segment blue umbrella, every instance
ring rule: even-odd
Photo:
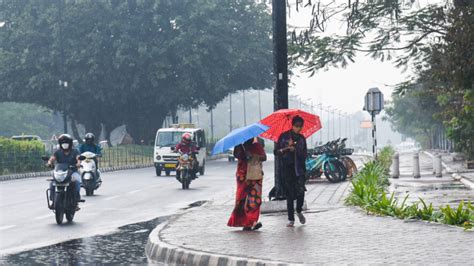
[[[231,148],[243,143],[249,139],[253,138],[268,130],[270,128],[267,126],[259,123],[255,123],[245,127],[239,128],[234,130],[227,135],[223,138],[218,141],[215,145],[212,152],[213,155],[220,153],[226,152]]]

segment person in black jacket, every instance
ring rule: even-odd
[[[279,158],[281,170],[283,190],[287,199],[288,222],[287,227],[293,227],[295,219],[294,214],[294,202],[296,199],[296,209],[297,215],[301,224],[305,223],[306,219],[302,213],[306,188],[305,187],[305,174],[306,170],[305,163],[307,155],[307,146],[305,137],[300,133],[304,124],[304,120],[299,116],[295,116],[292,120],[292,129],[281,134],[275,148],[274,154]]]

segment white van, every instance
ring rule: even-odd
[[[174,147],[180,142],[184,133],[190,133],[193,137],[193,141],[199,150],[199,152],[196,156],[199,163],[199,174],[204,176],[205,168],[205,159],[207,154],[205,133],[203,129],[197,128],[192,124],[176,124],[178,125],[173,125],[169,128],[162,128],[157,131],[154,150],[154,163],[157,176],[161,176],[163,170],[168,177],[171,171],[175,171],[178,160],[178,154],[174,151]]]

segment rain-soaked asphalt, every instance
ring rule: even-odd
[[[76,239],[32,250],[6,256],[0,259],[0,264],[5,264],[9,265],[14,264],[30,265],[37,264],[71,265],[88,264],[143,264],[147,262],[144,249],[149,233],[159,224],[165,221],[169,217],[161,217],[152,220],[128,225],[120,227],[117,231],[109,234]]]

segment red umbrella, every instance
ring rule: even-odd
[[[292,119],[296,116],[300,116],[304,121],[304,125],[301,134],[306,138],[307,138],[322,128],[320,118],[316,115],[297,109],[280,109],[260,121],[260,123],[266,125],[270,127],[267,131],[261,134],[262,137],[273,140],[273,141],[277,142],[279,137],[282,133],[287,131],[292,128]]]

